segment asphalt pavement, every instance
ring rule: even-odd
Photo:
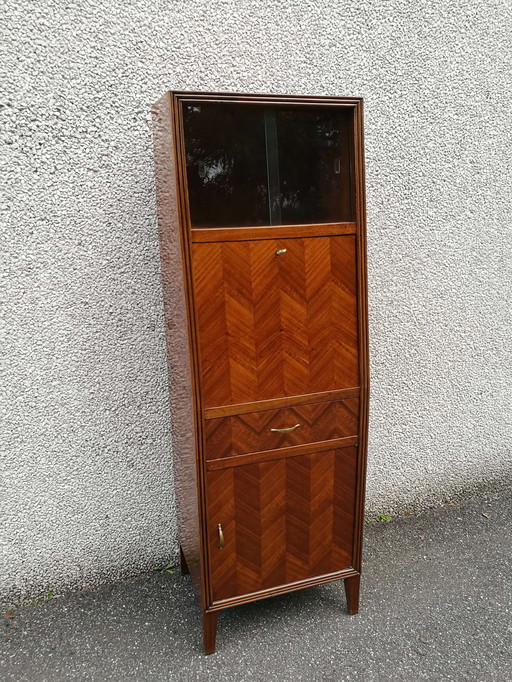
[[[366,525],[360,615],[347,616],[343,584],[333,583],[223,611],[219,618],[216,654],[207,657],[202,654],[199,614],[189,576],[155,573],[92,591],[72,593],[36,606],[24,606],[7,612],[1,620],[4,631],[0,645],[0,679],[4,682],[72,682],[78,680],[128,682],[179,681],[278,682],[408,682],[431,681],[512,682],[512,572],[510,568],[512,496],[504,493],[486,496],[461,504],[447,505],[419,515]]]

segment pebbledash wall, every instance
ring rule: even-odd
[[[3,171],[6,183],[1,204],[6,265],[3,269],[4,399],[3,403],[0,595],[13,598],[94,585],[147,570],[176,551],[171,442],[153,171],[150,105],[168,89],[364,96],[365,101],[371,367],[372,388],[367,503],[367,513],[418,511],[462,496],[507,485],[511,473],[507,354],[512,192],[511,4],[503,0],[388,1],[238,0],[103,2],[88,0],[22,2],[7,0],[3,28]]]

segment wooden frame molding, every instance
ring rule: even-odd
[[[240,227],[218,228],[191,228],[191,239],[193,243],[227,241],[241,241],[263,239],[291,239],[299,237],[330,236],[349,234],[357,234],[357,223],[353,222],[307,225],[291,225],[267,227]]]
[[[290,405],[299,405],[320,402],[324,402],[350,398],[359,396],[360,392],[359,386],[354,388],[341,389],[330,391],[277,398],[246,403],[242,403],[218,407],[208,408],[204,409],[204,415],[205,419],[212,419],[220,417],[286,407]]]

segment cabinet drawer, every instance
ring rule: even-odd
[[[359,398],[351,398],[338,401],[317,403],[285,408],[248,413],[206,420],[206,460],[212,460],[231,457],[243,454],[283,448],[292,446],[356,436],[358,432],[358,420]]]

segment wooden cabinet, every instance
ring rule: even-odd
[[[191,574],[202,607],[205,653],[214,652],[217,615],[220,609],[337,579],[344,579],[349,613],[358,611],[368,411],[368,365],[362,103],[361,99],[191,93],[168,93],[154,106],[155,164],[168,357],[176,491],[182,570]]]

